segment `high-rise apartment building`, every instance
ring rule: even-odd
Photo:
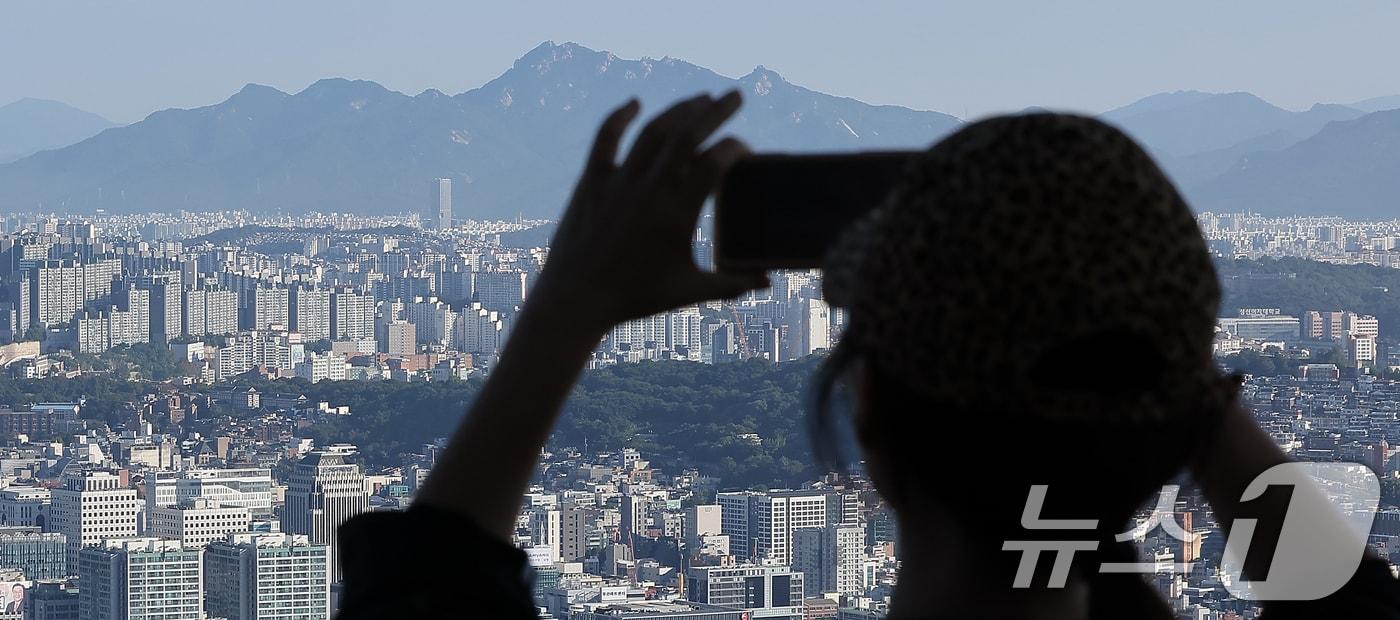
[[[339,287],[330,293],[331,317],[331,338],[335,340],[358,340],[374,338],[375,301],[373,297],[350,287]]]
[[[358,464],[348,461],[355,451],[353,446],[338,444],[322,449],[314,450],[297,463],[289,479],[282,516],[282,530],[287,533],[306,535],[311,543],[328,546],[332,562],[333,581],[340,581],[341,570],[336,552],[336,539],[338,528],[348,519],[366,510],[368,503],[364,475]]]
[[[798,528],[825,527],[830,524],[858,522],[858,497],[854,494],[817,491],[793,491],[781,490],[769,492],[735,492],[717,494],[717,502],[721,508],[721,528],[723,534],[730,536],[731,552],[740,561],[754,561],[765,560],[785,565],[792,564],[792,532]]]
[[[250,298],[246,310],[247,316],[242,325],[245,329],[254,330],[266,330],[275,325],[285,328],[290,325],[290,293],[287,288],[280,286],[258,285],[249,291]]]
[[[416,328],[413,324],[403,320],[396,320],[386,324],[386,339],[384,345],[384,351],[392,355],[411,355],[417,352]]]
[[[184,298],[182,284],[182,277],[180,271],[171,271],[137,276],[135,287],[149,292],[150,314],[150,341],[159,344],[164,344],[181,336],[184,330],[183,313]]]
[[[832,524],[819,528],[800,528],[793,530],[793,568],[803,573],[807,597],[819,597],[825,594],[858,595],[863,593],[864,585],[862,574],[865,558],[865,528],[858,524]]]
[[[68,325],[85,304],[103,299],[111,295],[114,281],[121,273],[121,261],[114,259],[105,258],[90,262],[67,260],[39,260],[33,262],[28,274],[29,288],[29,323],[47,326]]]
[[[80,617],[85,620],[167,619],[203,617],[203,566],[201,550],[184,548],[178,541],[148,537],[107,538],[99,544],[82,549],[78,563]]]
[[[528,276],[525,272],[513,271],[494,271],[474,274],[474,296],[484,309],[505,313],[512,313],[524,303],[528,288]]]
[[[227,339],[225,345],[219,349],[217,357],[217,375],[220,380],[245,372],[257,366],[264,366],[278,369],[293,370],[296,364],[305,360],[305,346],[301,335],[295,332],[277,331],[251,331],[239,333]]]
[[[85,546],[99,543],[105,538],[137,536],[137,521],[142,505],[135,490],[121,487],[121,478],[112,473],[103,471],[87,471],[64,475],[63,486],[52,490],[52,504],[46,530],[66,535],[68,567],[78,567],[78,552]]]
[[[209,335],[226,335],[238,331],[238,301],[236,292],[212,287],[206,287],[184,291],[183,314],[183,335],[199,338]]]
[[[244,532],[230,534],[222,540],[211,543],[205,550],[204,575],[208,616],[234,620],[327,620],[330,616],[330,566],[327,546],[311,544],[305,535]]]
[[[301,287],[295,287],[290,290],[289,302],[291,306],[290,310],[291,330],[300,333],[306,341],[311,342],[331,338],[331,294],[329,290]]]

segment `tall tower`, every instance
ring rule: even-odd
[[[311,544],[325,545],[328,549],[332,564],[332,582],[340,581],[342,572],[336,547],[338,527],[350,518],[367,510],[368,498],[365,488],[365,477],[358,464],[348,462],[347,458],[354,453],[355,447],[344,444],[335,444],[323,449],[314,450],[299,461],[289,479],[282,519],[282,529],[284,533],[305,535]]]
[[[452,205],[452,183],[450,178],[437,178],[430,183],[430,196],[429,215],[433,220],[436,230],[446,230],[451,228],[453,216]]]

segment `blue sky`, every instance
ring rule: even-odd
[[[485,83],[542,40],[573,41],[628,57],[671,55],[736,76],[762,64],[805,86],[874,103],[891,103],[967,116],[1037,105],[1096,112],[1167,90],[1250,91],[1286,108],[1304,108],[1315,102],[1343,102],[1400,93],[1400,36],[1400,1],[1362,0],[1335,3],[1289,0],[1058,1],[852,2],[766,0],[682,2],[604,2],[324,1],[15,0],[0,5],[0,104],[26,96],[61,100],[126,123],[157,109],[216,103],[250,81],[295,91],[324,76],[370,79],[411,94],[431,87],[453,94]]]

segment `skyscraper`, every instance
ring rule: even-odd
[[[451,228],[453,216],[452,203],[452,183],[450,178],[439,178],[431,181],[430,186],[430,195],[429,214],[437,230],[446,230]]]
[[[282,528],[285,533],[306,535],[310,543],[327,546],[332,563],[332,581],[340,581],[341,569],[335,548],[338,528],[347,520],[367,509],[368,499],[365,489],[365,479],[359,465],[346,460],[356,451],[353,445],[336,444],[323,449],[314,450],[299,461],[289,479],[282,519]]]

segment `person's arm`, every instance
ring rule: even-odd
[[[1288,462],[1288,458],[1265,431],[1257,425],[1243,405],[1235,402],[1229,408],[1216,433],[1191,465],[1191,473],[1200,486],[1222,531],[1228,536],[1232,524],[1240,515],[1240,500],[1247,486],[1263,472],[1276,465]],[[1288,509],[1288,498],[1274,495],[1266,495],[1253,502],[1261,507],[1247,516],[1259,518],[1261,526],[1267,527],[1271,524],[1281,524],[1283,515]],[[1267,549],[1260,549],[1270,557],[1276,542],[1277,531],[1271,536],[1261,530],[1256,544]]]
[[[1231,406],[1213,439],[1191,465],[1192,475],[1200,485],[1222,531],[1228,536],[1237,517],[1257,519],[1249,552],[1263,557],[1273,558],[1291,499],[1289,495],[1264,493],[1246,504],[1240,499],[1252,481],[1267,470],[1290,460],[1268,434],[1257,425],[1243,405],[1236,403]],[[1314,601],[1264,601],[1265,617],[1271,620],[1326,617],[1400,618],[1400,584],[1392,578],[1385,563],[1367,549],[1361,564],[1346,585],[1331,595]],[[1351,536],[1339,512],[1334,522],[1315,524],[1309,535],[1322,536],[1331,535],[1344,539]],[[1266,578],[1267,566],[1253,567],[1245,561],[1244,577],[1253,580]],[[1317,488],[1302,492],[1320,492]]]
[[[609,329],[618,323],[704,300],[732,297],[767,284],[763,274],[723,274],[701,271],[692,260],[690,241],[700,210],[730,163],[747,150],[737,139],[723,139],[703,151],[699,147],[738,109],[741,99],[736,91],[717,99],[704,95],[678,103],[645,126],[623,164],[615,163],[619,140],[640,109],[635,100],[613,112],[600,129],[586,168],[553,241],[543,273],[532,290],[496,367],[449,443],[414,502],[467,516],[482,528],[508,540],[537,459],[586,360]]]

